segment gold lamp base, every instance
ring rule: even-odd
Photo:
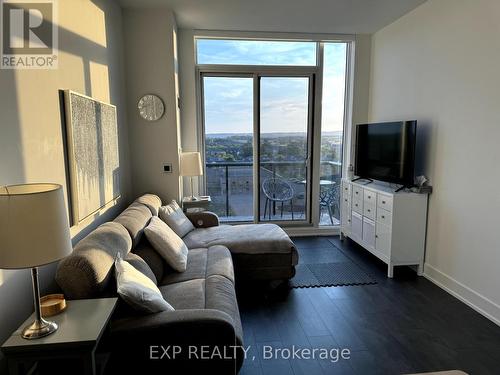
[[[30,325],[24,328],[21,336],[25,339],[35,339],[47,336],[53,333],[58,329],[58,325],[54,322],[50,321],[47,321],[42,318],[40,321],[36,320]]]

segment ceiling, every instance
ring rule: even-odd
[[[372,33],[386,26],[426,1],[427,0],[117,0],[125,7],[167,7],[173,10],[179,27],[184,28],[219,30],[259,31],[288,32],[315,33],[344,33],[349,34]]]

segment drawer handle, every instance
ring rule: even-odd
[[[351,222],[350,218],[348,221],[349,222]]]
[[[359,194],[360,193],[356,191],[355,194]]]
[[[356,207],[358,207],[358,204],[355,204]]]
[[[383,219],[385,219],[385,216],[383,215],[380,217]]]
[[[378,238],[378,235],[375,235],[375,238]]]
[[[382,201],[382,204],[386,204],[386,201]]]
[[[369,209],[366,210],[369,212],[371,212],[371,210]]]
[[[368,196],[368,199],[371,199],[371,196]]]

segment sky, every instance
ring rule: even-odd
[[[198,64],[290,65],[315,66],[316,54],[316,42],[286,42],[223,40],[197,40]],[[251,133],[253,126],[253,77],[204,77],[204,104],[206,133]],[[308,93],[309,83],[307,77],[261,77],[260,85],[261,99],[261,131],[265,133],[288,132],[304,132],[307,126],[308,108]],[[346,51],[346,43],[325,43],[324,54],[324,72],[322,122],[322,131],[340,131],[343,127]]]

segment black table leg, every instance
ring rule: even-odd
[[[96,368],[94,351],[90,351],[92,352],[86,353],[83,356],[83,371],[84,375],[96,375]]]

